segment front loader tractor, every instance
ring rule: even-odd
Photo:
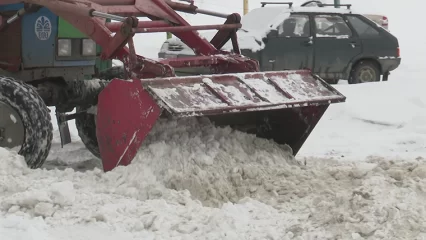
[[[330,104],[345,101],[345,97],[309,70],[261,72],[257,61],[241,55],[237,40],[237,31],[241,26],[239,14],[224,14],[198,8],[191,2],[187,4],[168,0],[1,0],[0,8],[0,147],[16,149],[25,159],[29,167],[34,168],[42,166],[50,151],[52,136],[52,126],[48,106],[55,106],[62,144],[70,142],[67,120],[75,119],[81,140],[94,155],[102,160],[104,171],[109,171],[120,165],[130,164],[144,140],[159,118],[206,117],[218,126],[227,126],[290,146],[295,156]],[[136,33],[170,32],[194,50],[195,56],[185,58],[154,60],[135,54],[135,44],[144,44],[143,40],[136,43],[132,39]],[[110,78],[85,80],[95,74],[93,66],[96,59],[96,44],[101,47],[100,59],[107,61],[115,59],[123,62],[123,71]],[[223,24],[192,26],[177,13],[204,14],[226,19]],[[176,77],[175,68],[204,67],[211,69],[208,75]],[[218,30],[210,42],[199,36],[197,30]],[[220,50],[230,40],[233,47],[231,52]],[[75,29],[76,33],[65,32],[61,29]]]

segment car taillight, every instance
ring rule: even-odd
[[[397,57],[400,57],[400,48],[398,46],[397,51]]]
[[[382,25],[384,26],[388,26],[388,18],[385,16],[383,16],[382,19]]]

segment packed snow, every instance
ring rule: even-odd
[[[20,239],[31,240],[120,239],[124,240],[139,239],[298,239],[426,239],[426,102],[423,59],[426,54],[426,48],[410,35],[410,19],[401,14],[400,2],[359,0],[351,2],[341,1],[372,12],[389,16],[389,29],[399,37],[402,53],[402,65],[390,77],[388,82],[354,85],[349,85],[344,81],[334,86],[347,97],[347,102],[331,105],[295,159],[287,147],[226,128],[216,128],[204,119],[161,120],[152,130],[130,166],[118,168],[107,173],[102,172],[100,162],[87,151],[79,139],[73,121],[69,122],[72,133],[72,143],[61,149],[59,135],[56,128],[51,154],[42,169],[28,169],[22,157],[15,152],[0,148],[0,239],[11,240]],[[148,46],[139,44],[138,50],[146,56],[156,57],[160,46],[149,44],[163,42],[165,34],[148,34]],[[200,7],[214,9],[211,1],[199,0]],[[420,6],[412,14],[423,14]],[[198,23],[211,21],[201,17]],[[424,5],[420,0],[416,0],[417,5]],[[236,3],[230,3],[226,10]]]

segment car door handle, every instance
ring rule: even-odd
[[[311,40],[307,40],[309,41],[304,41],[303,45],[308,46],[309,46],[313,45],[313,41]]]
[[[349,45],[353,47],[354,49],[354,47],[358,47],[360,45],[356,42],[350,42]]]

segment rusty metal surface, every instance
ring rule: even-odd
[[[144,28],[161,27],[166,27],[171,26],[167,23],[162,21],[157,20],[159,21],[139,21],[138,24],[137,28]],[[107,22],[105,25],[110,31],[115,32],[120,31],[121,26],[122,28],[122,23],[120,22]]]
[[[101,5],[105,6],[122,5],[134,5],[135,1],[136,0],[91,0],[94,2]]]
[[[240,55],[234,55],[231,57],[225,54],[214,54],[216,55],[200,56],[192,56],[176,58],[161,59],[160,61],[161,63],[169,65],[174,68],[202,67],[210,67],[210,72],[216,74],[227,73],[250,72],[259,72],[259,66],[257,61]],[[244,62],[244,64],[240,63]]]
[[[13,72],[18,70],[20,66],[21,60],[21,54],[22,48],[21,50],[22,36],[21,19],[17,20],[0,31],[0,68],[6,69]],[[1,12],[3,22],[6,22],[7,19],[15,14],[16,11],[10,11],[6,12]]]
[[[155,96],[168,111],[175,115],[184,116],[194,116],[211,115],[228,112],[257,111],[307,106],[322,105],[344,101],[345,97],[322,80],[315,77],[307,70],[301,70],[297,71],[288,71],[256,73],[226,74],[221,75],[199,76],[167,78],[163,79],[145,79],[141,80],[143,85]]]
[[[183,32],[197,30],[210,30],[214,29],[218,30],[235,29],[240,28],[242,24],[218,24],[216,25],[210,25],[190,26],[178,26],[170,27],[172,26],[166,27],[154,27],[148,28],[142,27],[144,28],[139,28],[139,27],[133,30],[137,33],[143,33],[164,32],[173,32],[171,33],[178,32]]]

